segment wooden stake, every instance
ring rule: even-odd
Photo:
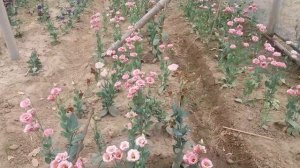
[[[19,58],[19,54],[15,40],[15,39],[12,32],[11,27],[9,22],[8,17],[5,6],[4,5],[3,0],[0,0],[0,28],[2,31],[3,36],[6,43],[6,45],[8,49],[9,54],[13,60],[17,60]]]
[[[253,133],[248,132],[236,129],[223,126],[224,129],[228,129],[229,130],[238,132],[253,136],[264,138],[269,140],[273,140],[274,139],[266,136],[260,135]]]
[[[272,9],[271,11],[269,20],[267,28],[268,30],[268,34],[274,34],[277,23],[278,18],[282,2],[282,0],[273,0],[273,4]]]
[[[160,0],[153,8],[138,21],[134,26],[134,28],[128,31],[122,36],[121,40],[117,41],[113,44],[111,46],[109,49],[110,50],[115,50],[122,45],[125,41],[127,37],[128,37],[134,32],[138,29],[142,28],[145,24],[161,10],[172,0]]]

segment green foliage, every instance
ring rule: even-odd
[[[287,110],[286,115],[286,120],[285,120],[288,126],[287,133],[294,136],[299,136],[300,134],[300,128],[299,117],[300,111],[299,100],[300,100],[298,96],[290,96],[288,100],[288,104],[286,106]]]
[[[16,2],[11,2],[13,3],[9,3],[6,8],[8,16],[9,21],[11,26],[14,28],[15,32],[15,37],[22,37],[22,33],[20,31],[20,26],[22,22],[17,18],[18,12],[18,5],[14,3],[18,3]]]
[[[108,111],[111,106],[113,106],[114,102],[114,98],[116,97],[116,91],[114,87],[114,83],[110,80],[106,80],[102,86],[102,87],[101,91],[96,94],[100,97],[101,97],[102,101],[102,106]]]
[[[149,43],[152,44],[152,52],[155,58],[161,60],[163,59],[161,57],[162,53],[159,48],[160,44],[164,41],[162,41],[163,31],[163,26],[165,18],[165,15],[160,15],[160,17],[156,20],[154,19],[147,24],[148,30],[149,39]]]
[[[73,98],[74,104],[73,104],[76,116],[81,119],[82,118],[86,115],[85,114],[83,108],[83,102],[82,97],[83,93],[81,91],[75,90],[74,92],[74,96]]]
[[[43,156],[44,154],[45,162],[49,164],[50,164],[50,163],[53,159],[54,161],[55,155],[52,150],[52,138],[50,137],[43,137],[42,144],[43,142],[42,150]]]
[[[97,44],[97,50],[96,48],[97,57],[98,61],[103,60],[104,46],[104,44],[103,43],[100,35],[98,31],[96,34]]]
[[[245,81],[245,87],[243,92],[244,96],[248,96],[252,94],[255,89],[258,88],[259,85],[262,79],[260,72],[260,68],[255,68],[254,72],[249,75],[249,76]]]
[[[172,129],[173,135],[173,137],[176,142],[173,146],[173,151],[175,155],[174,161],[173,163],[173,167],[178,168],[179,168],[181,163],[182,163],[183,150],[186,143],[187,142],[186,137],[188,131],[188,127],[184,124],[184,116],[185,118],[187,113],[180,107],[176,105],[173,105],[172,110],[173,108],[173,113],[171,116],[174,123],[174,125]]]
[[[65,108],[62,104],[58,104],[59,110],[60,121],[60,125],[63,130],[62,129],[61,135],[66,138],[68,142],[67,147],[68,150],[67,151],[69,155],[70,159],[70,161],[73,161],[75,158],[80,146],[79,146],[78,142],[82,140],[84,137],[85,136],[81,133],[78,133],[79,125],[79,124],[78,120],[76,116],[72,111],[71,114],[67,114],[67,110]]]
[[[39,58],[38,59],[38,55],[36,51],[33,51],[31,55],[29,60],[27,61],[28,65],[29,71],[30,74],[34,75],[38,74],[42,67],[42,64]]]

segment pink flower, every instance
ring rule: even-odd
[[[125,47],[122,47],[118,48],[118,51],[121,52],[125,52],[126,50],[126,48]]]
[[[114,84],[114,88],[117,90],[120,90],[121,88],[122,83],[119,81],[118,81]]]
[[[136,85],[140,88],[143,88],[145,85],[145,81],[141,79],[140,79],[136,81]]]
[[[257,24],[256,26],[260,31],[261,32],[266,32],[266,26],[262,24]]]
[[[125,117],[129,119],[134,118],[138,115],[134,112],[132,111],[131,111],[127,113],[126,113]]]
[[[139,147],[143,147],[147,144],[147,140],[143,134],[142,136],[141,136],[137,138],[136,137],[135,144],[138,145]]]
[[[56,96],[51,94],[51,96],[50,94],[47,98],[48,101],[55,101],[56,100]]]
[[[29,98],[27,98],[25,99],[20,102],[20,107],[23,108],[27,108],[27,107],[31,106],[31,102]]]
[[[292,96],[297,94],[297,91],[292,89],[289,89],[288,88],[287,93]]]
[[[231,27],[232,25],[233,27],[234,22],[233,21],[229,21],[228,20],[227,25]]]
[[[212,161],[207,158],[205,158],[201,160],[201,167],[204,168],[212,168],[213,166]]]
[[[123,151],[127,151],[125,150],[129,149],[129,142],[128,141],[124,141],[120,143],[120,149]]]
[[[236,45],[235,44],[231,44],[230,47],[232,49],[236,49]]]
[[[252,36],[252,41],[254,42],[258,42],[259,38],[260,37],[254,36]]]
[[[128,123],[124,126],[129,130],[133,129],[132,128],[132,123]]]
[[[124,80],[130,79],[129,78],[129,73],[128,75],[127,73],[123,75],[122,78]]]
[[[166,61],[169,60],[169,57],[164,57],[165,62]]]
[[[164,44],[160,44],[162,45],[159,45],[160,50],[161,49],[165,49],[166,46]]]
[[[199,155],[205,153],[206,153],[206,147],[199,144],[195,145],[193,148],[193,152]]]
[[[255,57],[252,61],[252,63],[256,65],[260,64],[260,60],[256,58]]]
[[[28,112],[25,113],[29,113],[33,116],[35,116],[36,112],[37,111],[33,108],[26,111]]]
[[[98,69],[102,69],[104,67],[104,63],[100,62],[96,62],[98,63],[95,63],[95,68]]]
[[[117,160],[121,160],[123,156],[123,154],[122,150],[118,149],[117,150],[117,151],[113,153],[113,158]]]
[[[138,150],[134,149],[130,149],[127,154],[127,160],[130,162],[135,162],[139,160],[140,156],[140,152]]]
[[[50,168],[57,168],[59,163],[57,160],[53,160],[50,164]]]
[[[239,18],[234,18],[234,21],[237,22],[241,23],[245,22],[245,19],[241,17]]]
[[[116,151],[118,148],[114,145],[110,146],[109,145],[106,149],[106,153],[110,154],[114,154],[112,153],[116,152]]]
[[[168,69],[171,71],[176,71],[177,70],[179,66],[176,64],[172,64],[168,66]]]
[[[241,36],[244,34],[243,31],[239,30],[238,29],[235,33],[236,35]]]
[[[189,151],[183,156],[183,160],[186,164],[191,165],[193,165],[197,163],[198,161],[197,155],[193,152]]]
[[[28,112],[24,113],[20,116],[19,120],[21,120],[19,121],[25,124],[31,124],[33,120],[33,117],[31,113],[26,113]]]
[[[112,58],[116,60],[119,58],[118,55],[112,55]]]
[[[113,50],[107,50],[106,53],[106,55],[111,56],[115,54],[116,52]]]
[[[75,165],[75,167],[73,168],[84,168],[84,160],[80,157],[79,157],[76,162]]]
[[[266,59],[267,58],[263,55],[259,55],[258,58],[260,61],[265,61]]]
[[[136,94],[139,89],[139,87],[137,86],[133,86],[129,88],[128,93],[128,94],[132,95]]]
[[[155,83],[155,81],[153,77],[146,77],[146,79],[145,79],[147,84],[151,85]]]
[[[132,75],[135,76],[137,76],[141,74],[141,71],[138,69],[136,69],[132,71]]]
[[[275,52],[274,51],[273,56],[278,57],[282,56],[281,55],[281,53],[279,52]]]
[[[169,44],[168,43],[167,48],[173,48],[174,45],[173,44]]]
[[[43,133],[44,136],[47,137],[51,137],[54,133],[53,129],[49,128],[47,129],[45,129]]]
[[[236,30],[234,29],[229,29],[228,32],[230,34],[235,34],[236,32]]]
[[[113,157],[112,154],[108,153],[104,153],[102,156],[103,161],[107,163],[113,161]]]
[[[58,96],[56,95],[59,95],[62,91],[62,89],[58,87],[55,87],[51,89],[50,94]]]
[[[267,68],[268,67],[268,63],[264,61],[260,63],[260,67],[263,68]]]
[[[226,7],[223,11],[227,13],[233,13],[234,12],[234,8],[232,7]]]
[[[130,53],[131,58],[132,57],[136,57],[138,54],[135,52],[131,52],[133,53]]]
[[[37,131],[40,127],[41,126],[37,123],[31,122],[33,123],[27,124],[26,123],[24,130],[23,131],[24,133],[28,133]]]
[[[55,158],[56,161],[61,162],[67,160],[69,157],[67,152],[62,152],[64,153],[58,153]]]
[[[61,161],[58,165],[57,168],[72,168],[73,166],[74,165],[70,162],[66,160],[63,160],[65,161]]]
[[[247,48],[248,46],[249,48],[249,43],[243,43],[243,46]]]
[[[274,52],[275,50],[275,48],[271,46],[266,48],[265,49],[270,52]]]

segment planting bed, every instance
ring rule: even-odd
[[[37,115],[45,128],[51,128],[55,131],[52,136],[53,144],[58,153],[66,151],[67,140],[60,135],[61,130],[58,109],[54,102],[47,101],[51,89],[55,86],[63,89],[60,96],[67,108],[73,106],[73,91],[77,89],[83,91],[83,108],[85,112],[83,119],[79,119],[80,127],[79,131],[83,131],[92,111],[94,111],[84,142],[84,147],[79,156],[86,159],[85,167],[90,168],[97,167],[102,154],[97,154],[97,146],[94,140],[94,131],[96,127],[100,130],[104,141],[103,152],[108,145],[119,146],[120,142],[128,140],[126,126],[129,121],[125,116],[132,106],[132,100],[127,98],[127,90],[122,88],[115,98],[115,107],[118,113],[116,117],[108,116],[101,118],[102,100],[96,95],[102,86],[98,86],[91,68],[95,69],[96,45],[95,31],[90,26],[91,16],[98,12],[102,13],[112,3],[108,1],[90,1],[83,12],[80,19],[68,33],[59,37],[59,44],[53,45],[45,26],[37,20],[34,3],[30,2],[28,8],[20,8],[18,16],[22,22],[20,31],[24,33],[22,37],[17,39],[21,59],[17,61],[10,60],[3,40],[0,38],[0,145],[0,167],[24,168],[39,167],[50,167],[44,161],[42,153],[38,148],[42,146],[37,132],[26,134],[22,131],[24,126],[18,119],[24,111],[19,106],[20,102],[26,98],[30,98],[32,105],[37,111]],[[173,120],[169,120],[172,113],[172,105],[180,102],[181,106],[187,113],[187,118],[183,120],[188,126],[187,144],[204,142],[208,152],[202,156],[210,158],[215,168],[300,168],[300,142],[299,138],[287,134],[285,121],[286,105],[288,101],[286,90],[299,83],[299,69],[292,63],[283,73],[285,77],[285,82],[279,86],[275,97],[280,103],[278,108],[270,112],[270,120],[268,124],[261,126],[261,109],[264,103],[263,98],[264,86],[258,87],[249,98],[256,98],[254,103],[245,103],[240,100],[243,94],[244,82],[248,72],[241,73],[237,78],[234,87],[222,87],[224,75],[218,63],[219,47],[217,40],[212,40],[208,42],[193,30],[193,25],[185,16],[179,0],[173,0],[164,12],[166,18],[162,29],[169,34],[169,42],[174,45],[171,51],[164,53],[172,63],[180,65],[178,70],[171,73],[168,79],[168,85],[163,92],[158,91],[160,87],[159,80],[149,88],[151,95],[161,102],[161,109],[167,112],[166,122],[172,125]],[[171,168],[175,156],[172,146],[175,142],[171,135],[165,130],[165,126],[155,120],[156,124],[152,125],[150,131],[144,132],[148,142],[146,146],[150,153],[146,166],[152,168]],[[145,27],[140,33],[143,37],[142,70],[147,74],[152,71],[163,74],[158,60],[154,61],[154,57],[147,39],[147,32]],[[27,62],[33,50],[37,51],[43,67],[39,74],[33,76],[28,73],[28,66]],[[111,24],[102,39],[106,50],[113,42],[113,28]],[[47,0],[52,18],[59,13],[58,2],[54,0]],[[113,65],[113,59],[105,59],[105,68],[110,69]],[[120,24],[123,35],[129,24],[125,16],[126,22]],[[99,167],[114,167],[114,163],[104,163]],[[243,133],[223,128],[224,126],[248,132]],[[59,27],[60,23],[54,22],[55,26]],[[104,83],[102,78],[97,82]],[[255,136],[246,134],[252,132]]]

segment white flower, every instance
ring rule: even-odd
[[[100,69],[104,67],[104,63],[100,62],[97,62],[95,65],[96,70],[97,69]]]

